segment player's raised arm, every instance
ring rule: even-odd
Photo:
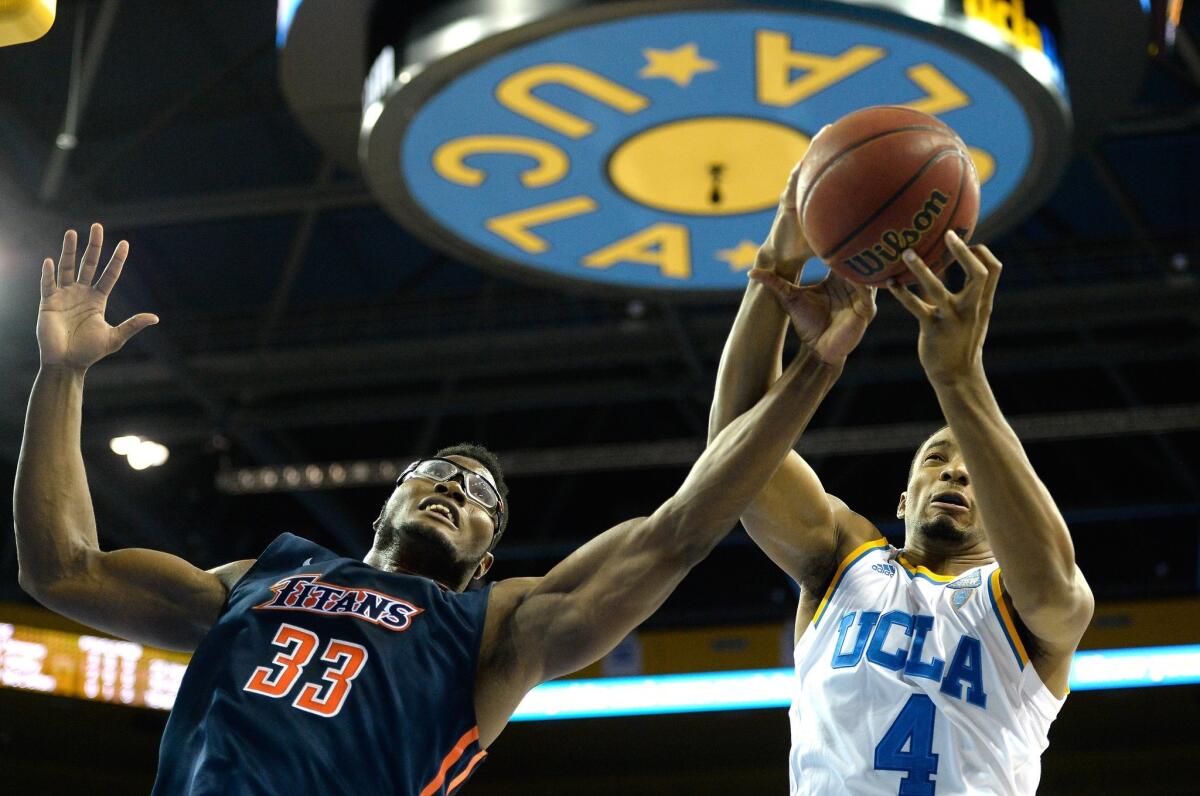
[[[120,349],[131,337],[159,320],[153,314],[138,314],[113,328],[103,319],[107,300],[120,275],[129,247],[122,240],[100,277],[95,279],[102,243],[103,228],[93,224],[85,252],[76,274],[76,232],[66,232],[57,271],[51,258],[42,263],[40,309],[36,328],[42,363],[31,393],[14,491],[14,518],[21,587],[50,609],[88,625],[133,640],[174,649],[192,649],[219,614],[228,587],[250,564],[242,561],[208,573],[178,558],[158,551],[133,549],[105,553],[99,549],[96,525],[80,447],[82,400],[85,373],[92,364]]]
[[[976,507],[990,546],[1002,568],[1004,585],[1022,621],[1036,641],[1035,665],[1047,686],[1059,696],[1065,693],[1071,656],[1091,618],[1094,605],[1091,591],[1076,564],[1070,532],[1051,495],[1035,472],[1019,440],[1004,417],[988,383],[982,361],[982,351],[1002,264],[983,246],[968,247],[952,232],[946,234],[947,244],[968,275],[962,291],[952,294],[917,256],[906,253],[906,262],[922,287],[922,298],[895,284],[888,289],[920,321],[919,356],[970,475]]]
[[[771,474],[810,419],[820,399],[838,373],[838,367],[824,362],[806,347],[756,405],[727,426],[704,451],[677,492],[648,517],[626,521],[590,541],[538,580],[501,581],[495,588],[483,648],[488,651],[477,692],[481,737],[487,737],[501,716],[504,721],[528,688],[540,682],[571,672],[599,659],[658,608],[686,573],[718,543]]]
[[[833,274],[817,285],[800,287],[795,284],[806,261],[813,254],[804,238],[795,208],[799,165],[790,176],[769,235],[759,251],[753,272],[722,355],[709,422],[710,440],[766,393],[779,375],[783,343],[789,315],[804,345],[823,361],[840,366],[859,340],[875,312],[872,290],[854,285]],[[804,584],[815,560],[833,556],[837,524],[848,521],[850,513],[840,501],[828,498],[816,474],[798,454],[790,450],[778,470],[742,515],[743,524],[759,546],[796,581]]]

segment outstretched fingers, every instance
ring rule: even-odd
[[[927,302],[936,305],[943,304],[948,301],[950,294],[941,281],[915,252],[907,248],[902,254],[902,260],[916,279],[922,290],[924,298]]]
[[[794,166],[790,173],[784,190],[780,199],[780,207],[781,211],[792,212],[796,212],[796,201],[798,193],[798,185],[801,163],[797,162]]]
[[[115,249],[104,271],[95,285],[95,289],[105,296],[109,295],[121,275],[124,263],[128,255],[129,245],[126,241],[122,240]]]
[[[58,265],[58,286],[64,288],[69,286],[75,282],[75,270],[77,239],[77,233],[73,230],[69,230],[65,233]]]
[[[77,281],[85,285],[91,285],[99,262],[103,243],[103,228],[99,223],[94,223],[90,226],[88,243],[81,261]]]
[[[961,294],[965,297],[970,298],[977,296],[984,287],[988,275],[988,271],[979,259],[954,231],[950,230],[946,232],[944,239],[948,249],[965,271],[967,278]]]
[[[906,309],[920,321],[932,314],[935,308],[924,301],[896,279],[890,279],[886,286],[889,291]]]
[[[986,270],[986,277],[983,281],[983,291],[981,297],[981,307],[990,315],[995,294],[1002,269],[1002,263],[990,251],[986,246],[980,245],[972,249],[978,256]]]
[[[52,258],[46,258],[42,263],[40,281],[40,294],[42,299],[50,297],[54,292],[56,287],[55,283],[54,262]]]
[[[748,278],[768,289],[782,302],[787,303],[798,288],[790,281],[780,276],[770,269],[762,268],[753,268],[748,273]]]
[[[151,313],[139,313],[118,325],[114,330],[114,346],[110,354],[121,349],[130,339],[143,330],[159,322],[159,317]]]

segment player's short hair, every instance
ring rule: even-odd
[[[932,437],[950,428],[948,424],[944,424],[936,430],[926,436],[918,447],[914,452],[910,464],[907,481],[910,481],[914,474],[917,462],[917,458],[925,444]]]
[[[474,459],[484,466],[492,476],[498,491],[505,504],[505,509],[500,526],[496,530],[489,550],[495,547],[507,527],[510,514],[508,502],[508,489],[498,457],[484,446],[476,443],[464,442],[439,449],[434,455],[442,459],[451,456],[459,456]]]

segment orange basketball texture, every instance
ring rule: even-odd
[[[914,279],[900,257],[910,247],[940,276],[954,259],[945,246],[944,233],[951,228],[966,241],[974,231],[979,209],[979,182],[966,146],[950,127],[928,114],[898,106],[875,106],[856,111],[823,128],[814,138],[801,164],[797,195],[797,211],[808,242],[819,257],[844,277],[863,284],[880,285],[894,277],[905,283]]]

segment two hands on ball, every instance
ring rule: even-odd
[[[148,313],[137,314],[114,327],[103,319],[108,299],[119,278],[129,251],[128,242],[120,241],[98,280],[96,276],[103,242],[103,228],[98,224],[92,224],[88,243],[77,271],[76,266],[77,235],[73,229],[66,232],[57,268],[51,257],[43,260],[40,287],[41,298],[37,324],[37,334],[42,366],[83,371],[96,362],[119,350],[137,333],[159,321],[158,317]]]
[[[795,207],[799,169],[798,165],[791,173],[770,232],[748,277],[771,291],[788,314],[801,341],[827,363],[840,365],[859,343],[876,312],[875,288],[849,281],[831,270],[820,282],[810,285],[795,284],[806,261],[814,255],[805,239]],[[1002,265],[985,246],[968,247],[952,230],[945,233],[946,244],[968,276],[964,286],[957,294],[948,290],[936,274],[911,250],[904,251],[903,260],[923,293],[920,297],[892,278],[886,288],[919,321],[920,329],[918,348],[920,362],[931,380],[952,380],[978,372],[981,367],[983,344]]]

